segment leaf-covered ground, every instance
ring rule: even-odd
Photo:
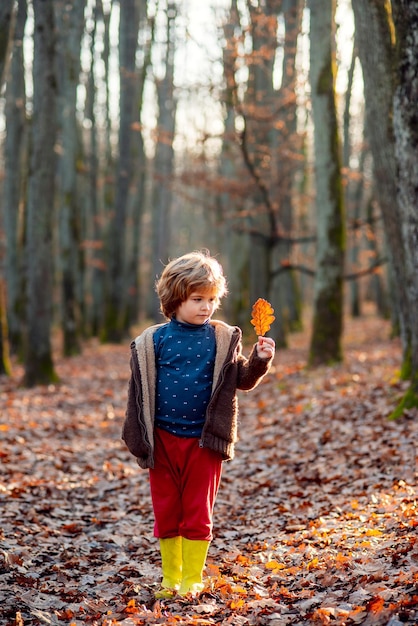
[[[205,592],[196,600],[153,601],[160,577],[159,549],[152,533],[153,521],[146,473],[138,468],[120,438],[128,379],[129,346],[87,345],[81,357],[57,361],[60,385],[25,390],[19,387],[21,372],[17,365],[12,379],[0,378],[0,626],[72,625],[213,624],[291,626],[306,624],[418,625],[418,521],[416,479],[418,413],[413,411],[394,423],[386,419],[406,385],[399,381],[400,342],[389,339],[389,324],[372,317],[346,323],[344,365],[307,371],[307,334],[291,336],[289,349],[278,352],[273,370],[257,390],[240,396],[240,440],[235,461],[226,465],[215,514],[215,535],[207,562]]]

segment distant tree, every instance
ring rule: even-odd
[[[0,7],[0,89],[3,84],[4,72],[7,61],[12,20],[14,0],[3,0]],[[4,276],[0,274],[0,373],[10,373],[9,346],[7,324],[6,287]]]
[[[127,244],[127,260],[126,264],[127,282],[127,326],[137,322],[141,313],[140,290],[142,275],[139,261],[144,248],[143,244],[142,225],[147,196],[148,173],[147,168],[148,164],[142,132],[144,121],[145,86],[147,74],[151,65],[151,56],[155,32],[155,18],[147,16],[147,3],[139,1],[139,21],[142,44],[141,53],[142,61],[139,65],[138,70],[137,90],[135,98],[137,105],[137,122],[133,126],[133,138],[132,155],[134,172],[132,181],[133,191],[130,197],[129,210],[129,238]]]
[[[156,79],[158,112],[156,150],[153,169],[154,175],[152,210],[152,230],[153,234],[152,255],[152,265],[154,278],[160,274],[163,266],[169,259],[169,244],[170,240],[169,223],[171,208],[174,165],[174,153],[173,144],[174,138],[177,103],[174,90],[174,57],[176,41],[175,28],[175,22],[177,15],[176,3],[171,1],[167,4],[166,17],[166,39],[164,65],[164,76]],[[156,320],[162,320],[157,299],[153,293],[151,317]]]
[[[248,77],[244,101],[241,108],[245,125],[241,140],[245,162],[254,183],[246,225],[250,240],[249,277],[249,289],[250,303],[254,302],[260,297],[270,297],[270,271],[272,263],[272,250],[274,237],[278,231],[277,199],[271,195],[271,149],[270,145],[271,129],[276,120],[273,110],[273,75],[277,44],[277,26],[280,7],[277,1],[271,0],[265,3],[260,2],[248,3],[248,8],[250,20],[249,27],[252,49],[247,59]]]
[[[295,176],[301,168],[301,137],[297,128],[297,88],[298,76],[297,61],[298,40],[301,30],[303,7],[303,0],[288,0],[282,3],[282,15],[284,26],[282,77],[280,88],[276,90],[273,107],[277,110],[277,119],[271,128],[272,180],[272,196],[277,204],[278,227],[272,252],[271,271],[274,277],[271,281],[270,290],[270,298],[276,313],[276,320],[274,328],[276,342],[282,345],[287,345],[287,331],[301,328],[301,298],[298,277],[293,269],[275,274],[276,270],[289,263],[293,249],[292,233],[296,224],[295,207]]]
[[[110,14],[104,14],[102,0],[97,0],[93,10],[93,17],[86,29],[90,40],[90,60],[86,81],[86,100],[83,113],[87,129],[83,135],[84,139],[83,151],[85,155],[85,160],[87,175],[83,185],[84,193],[83,209],[85,217],[84,236],[89,243],[84,242],[85,252],[85,271],[83,277],[83,287],[85,307],[83,323],[85,335],[99,336],[103,321],[105,268],[104,258],[103,224],[106,216],[110,214],[111,192],[107,193],[107,188],[111,188],[112,154],[110,144],[111,126],[109,118],[108,80],[109,52],[109,28]],[[106,96],[104,106],[104,117],[106,122],[100,134],[96,117],[97,101],[97,68],[96,39],[99,24],[103,25],[103,42],[102,55],[105,72],[103,85]],[[102,203],[99,194],[99,184],[100,176],[105,178],[105,190]],[[103,143],[106,147],[101,156],[99,139],[101,134]],[[102,173],[99,166],[100,160],[102,164]]]
[[[27,162],[27,139],[26,106],[24,71],[24,54],[23,41],[27,15],[27,0],[19,0],[17,9],[12,48],[12,53],[6,86],[5,103],[6,134],[4,146],[5,172],[3,202],[4,220],[6,236],[5,256],[7,293],[7,315],[10,346],[12,354],[19,353],[22,357],[22,350],[24,311],[24,282],[22,250],[26,204],[25,197]]]
[[[345,187],[345,204],[347,217],[354,225],[359,222],[361,214],[361,202],[364,183],[364,163],[366,156],[366,151],[363,147],[361,151],[359,161],[359,171],[360,175],[356,183],[350,180],[350,176],[348,175]],[[345,99],[343,118],[343,135],[342,166],[348,174],[350,167],[350,160],[352,151],[350,131],[351,131],[351,118],[350,107],[352,95],[352,90],[355,66],[357,56],[356,47],[353,45],[350,67],[348,73],[348,81]],[[351,314],[356,317],[361,315],[360,309],[361,305],[359,282],[356,280],[352,280],[350,287],[350,306]],[[359,233],[356,227],[353,232],[352,243],[349,250],[349,261],[355,266],[358,261],[359,252],[360,248]]]
[[[81,224],[81,215],[77,185],[77,162],[79,154],[79,141],[77,123],[77,89],[79,84],[81,40],[84,28],[84,13],[86,0],[76,0],[70,4],[65,0],[59,0],[54,3],[58,40],[57,53],[59,94],[58,99],[61,150],[59,160],[59,172],[60,176],[58,213],[59,223],[59,250],[61,297],[61,313],[63,336],[63,353],[67,356],[79,353],[81,349],[82,311],[82,298],[80,256],[82,231]]]
[[[343,318],[343,279],[345,244],[345,236],[340,145],[337,120],[335,92],[335,54],[333,48],[335,4],[333,0],[310,0],[310,74],[311,94],[314,128],[314,146],[317,232],[316,271],[315,277],[314,314],[309,359],[310,365],[316,365],[339,361],[342,359],[341,343]]]
[[[80,202],[83,206],[85,221],[84,235],[85,259],[85,271],[83,276],[84,308],[84,335],[99,336],[103,327],[105,306],[104,302],[106,273],[105,250],[105,239],[106,225],[109,221],[114,207],[114,192],[115,168],[112,132],[112,122],[110,114],[110,24],[113,4],[109,4],[105,12],[102,0],[96,0],[92,13],[92,19],[87,21],[86,30],[89,40],[90,61],[86,79],[86,99],[83,113],[86,128],[83,133],[86,175],[83,188],[86,192]],[[99,78],[98,66],[103,67],[103,76]],[[99,89],[104,96],[100,105],[98,95]],[[101,31],[101,45],[96,45]]]
[[[237,113],[235,107],[237,100],[237,88],[235,76],[237,57],[237,40],[234,33],[240,29],[239,14],[236,0],[232,0],[228,16],[223,25],[223,33],[226,44],[222,47],[223,63],[224,85],[222,93],[222,100],[224,112],[224,130],[222,138],[222,146],[218,162],[217,177],[219,184],[219,189],[216,200],[216,222],[221,225],[220,233],[221,237],[220,246],[221,251],[229,286],[228,297],[222,306],[222,310],[229,319],[233,320],[243,328],[249,323],[248,317],[249,301],[248,259],[250,255],[249,248],[249,235],[240,228],[242,220],[240,216],[245,204],[246,199],[238,191],[235,181],[239,178],[240,162],[240,154],[236,140],[236,131],[235,127]],[[243,192],[243,185],[239,190]]]
[[[52,318],[53,242],[53,232],[54,182],[56,167],[55,153],[57,88],[55,69],[55,32],[53,0],[33,0],[34,22],[33,97],[32,131],[27,216],[27,244],[25,254],[25,263],[27,271],[27,333],[24,363],[25,370],[24,381],[26,386],[49,383],[58,379],[54,369],[51,341]]]
[[[418,99],[418,0],[393,0],[398,52],[397,75],[397,85],[395,93],[393,115],[396,146],[398,200],[404,240],[405,260],[405,282],[407,293],[411,337],[410,353],[404,363],[404,376],[410,378],[411,384],[394,416],[398,415],[405,409],[418,406],[418,163],[417,159],[418,149],[417,103]]]
[[[298,145],[296,122],[296,60],[297,42],[301,27],[302,5],[301,0],[292,0],[285,3],[271,0],[267,2],[247,3],[249,23],[248,29],[236,3],[232,3],[229,19],[224,28],[227,44],[224,50],[224,70],[226,86],[227,123],[221,163],[225,174],[229,168],[229,176],[223,176],[225,191],[230,187],[234,192],[232,208],[223,214],[228,232],[228,247],[232,245],[235,237],[229,233],[231,229],[241,234],[238,257],[234,251],[232,258],[240,264],[235,277],[242,282],[241,292],[248,295],[236,304],[247,308],[260,296],[270,298],[276,310],[276,321],[271,332],[280,346],[285,344],[287,330],[298,323],[299,311],[297,283],[293,272],[279,272],[276,268],[288,260],[291,247],[291,231],[293,220],[293,197]],[[238,135],[241,155],[236,155],[231,140],[236,118],[244,128]],[[237,71],[244,62],[248,70],[248,79],[241,83]],[[279,21],[284,27],[283,43],[279,43]],[[242,255],[247,252],[246,269],[243,273]],[[282,74],[279,88],[275,84],[275,74]],[[278,68],[279,50],[282,54],[283,64]],[[235,190],[230,179],[234,168]],[[251,51],[247,54],[243,51],[251,45]],[[241,168],[233,163],[242,160]],[[238,188],[241,192],[241,198],[236,197]]]
[[[127,215],[130,196],[132,192],[133,162],[132,156],[133,144],[132,125],[138,122],[137,96],[138,92],[137,86],[138,76],[136,60],[139,24],[138,0],[124,0],[120,5],[119,40],[119,68],[120,80],[118,154],[116,173],[114,210],[110,220],[106,246],[107,254],[106,262],[107,276],[104,323],[102,329],[102,341],[120,341],[126,335],[129,325],[127,310],[126,244],[127,238]]]

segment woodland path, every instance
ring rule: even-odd
[[[195,601],[154,602],[153,595],[160,577],[158,547],[152,533],[153,521],[146,473],[138,468],[120,438],[129,372],[129,346],[86,345],[82,356],[56,362],[61,384],[27,390],[18,387],[21,372],[16,365],[13,377],[0,379],[0,626],[92,625],[192,624],[200,626],[215,624],[288,626],[334,624],[340,626],[355,624],[395,626],[418,624],[418,520],[416,478],[418,413],[412,411],[394,423],[386,419],[406,384],[399,381],[400,342],[390,339],[388,323],[371,316],[347,322],[344,338],[345,360],[340,366],[306,370],[307,337],[305,332],[291,336],[289,349],[278,351],[272,372],[255,391],[240,395],[240,439],[235,460],[225,466],[215,514],[215,537],[209,551],[205,592]]]

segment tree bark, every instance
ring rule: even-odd
[[[58,50],[59,68],[59,113],[62,151],[60,156],[59,231],[59,255],[61,274],[61,307],[63,338],[63,352],[65,356],[81,353],[82,312],[82,294],[80,288],[80,268],[79,264],[81,245],[81,218],[77,188],[77,163],[79,148],[76,113],[77,97],[77,89],[79,85],[81,40],[84,27],[84,12],[86,0],[76,0],[70,4],[64,0],[55,1],[55,12],[59,42]]]
[[[175,3],[169,1],[167,9],[166,27],[167,31],[167,38],[165,60],[165,74],[163,78],[157,81],[158,115],[157,141],[154,168],[154,186],[152,216],[153,240],[153,273],[155,277],[160,274],[163,266],[169,260],[169,225],[172,197],[172,190],[174,166],[174,154],[173,145],[175,129],[175,121],[177,104],[174,92],[174,62],[175,40],[175,20],[177,11]],[[153,293],[152,306],[152,316],[155,321],[161,321],[161,317],[158,300]]]
[[[105,315],[102,339],[108,341],[121,341],[128,331],[127,307],[126,242],[127,233],[126,228],[128,206],[132,180],[132,125],[137,119],[136,105],[137,85],[138,77],[136,67],[136,60],[139,20],[136,0],[124,0],[120,5],[119,46],[120,93],[119,150],[116,180],[116,193],[113,218],[110,223],[107,251],[108,280],[105,301]]]
[[[404,397],[394,416],[400,414],[405,408],[418,407],[418,163],[417,159],[418,149],[418,123],[417,113],[418,91],[418,0],[395,0],[393,3],[395,8],[394,13],[396,27],[398,51],[397,86],[394,98],[394,124],[397,166],[398,201],[401,217],[405,256],[405,281],[408,301],[411,338],[410,349],[410,357],[407,361],[408,371],[404,372],[411,380],[411,385]]]
[[[27,265],[27,347],[25,357],[24,385],[29,386],[52,383],[58,379],[54,369],[51,342],[52,315],[53,247],[52,237],[53,232],[54,182],[56,167],[55,151],[56,129],[56,101],[57,89],[54,63],[55,59],[55,32],[53,0],[33,0],[34,22],[33,99],[32,147],[28,194],[27,243],[26,261]]]
[[[17,11],[9,76],[7,81],[5,111],[6,121],[5,160],[4,201],[4,212],[5,228],[7,241],[5,259],[6,264],[7,306],[8,332],[11,352],[22,354],[22,349],[24,313],[24,288],[22,258],[22,234],[24,227],[23,193],[22,189],[25,185],[25,175],[27,168],[25,149],[26,129],[26,106],[24,70],[23,39],[27,16],[27,0],[19,0]]]
[[[0,7],[0,90],[3,84],[3,80],[8,57],[10,35],[11,31],[14,0],[3,0]],[[4,277],[0,274],[0,373],[10,374],[9,343],[7,324],[6,284]]]
[[[140,33],[146,34],[150,29],[150,35],[143,38],[142,58],[143,62],[138,71],[137,92],[136,96],[137,108],[137,120],[133,136],[133,148],[132,153],[134,172],[132,184],[134,191],[132,195],[129,210],[129,218],[132,225],[131,234],[128,249],[127,271],[128,287],[127,312],[128,324],[135,324],[138,320],[142,311],[140,309],[140,257],[142,249],[141,243],[142,235],[142,219],[147,196],[147,160],[142,132],[143,120],[143,114],[144,92],[147,73],[151,65],[151,55],[154,37],[155,18],[149,19],[147,13],[147,4],[137,0],[138,4]]]
[[[403,242],[401,219],[398,203],[396,184],[396,167],[394,138],[392,122],[393,118],[393,98],[395,86],[395,43],[393,37],[393,26],[387,3],[376,0],[352,0],[355,22],[356,42],[363,72],[366,115],[366,135],[369,141],[374,164],[373,173],[375,180],[375,191],[382,213],[388,248],[388,257],[394,276],[392,306],[397,312],[403,349],[403,360],[408,358],[411,340],[408,304],[405,282],[405,254]]]
[[[343,320],[343,281],[345,238],[340,146],[338,132],[334,83],[335,79],[335,54],[333,50],[334,13],[335,9],[333,0],[311,0],[309,4],[310,10],[310,77],[314,133],[317,230],[317,242],[313,329],[311,339],[309,360],[310,366],[340,361],[342,357],[341,343]]]
[[[88,240],[92,242],[86,252],[86,264],[90,269],[83,285],[90,295],[90,301],[86,311],[85,332],[94,336],[100,336],[104,326],[104,305],[106,278],[105,245],[105,224],[109,221],[114,205],[114,194],[115,168],[112,150],[112,128],[110,116],[110,94],[109,90],[110,80],[109,66],[110,50],[110,24],[112,4],[104,11],[102,0],[97,0],[93,12],[93,22],[89,28],[90,46],[90,62],[86,90],[85,118],[89,121],[89,131],[84,133],[88,176],[87,181],[86,208],[87,217],[86,234]],[[101,54],[104,70],[101,87],[105,97],[103,108],[104,121],[101,131],[96,119],[97,95],[96,75],[97,71],[97,51],[96,44],[98,29],[100,22],[102,26]]]
[[[275,244],[272,251],[271,270],[273,272],[289,260],[293,247],[290,242],[294,221],[294,178],[300,166],[301,143],[297,131],[297,112],[296,95],[297,73],[296,58],[298,37],[301,30],[303,3],[299,0],[285,0],[283,4],[283,16],[285,31],[283,50],[282,78],[280,89],[274,93],[274,108],[279,110],[278,120],[271,132],[272,140],[272,196],[277,206],[279,232],[276,235]],[[276,319],[273,329],[277,346],[287,346],[287,331],[301,329],[301,305],[299,285],[294,270],[279,273],[270,283],[270,299],[276,312]]]
[[[272,256],[274,237],[277,231],[277,206],[271,196],[271,127],[275,120],[273,112],[274,101],[273,84],[273,73],[277,42],[277,21],[281,3],[270,0],[263,6],[259,3],[248,3],[252,49],[248,59],[248,70],[249,74],[245,102],[243,106],[245,117],[245,131],[242,142],[246,163],[255,184],[251,210],[249,211],[248,226],[251,253],[249,259],[249,289],[250,305],[260,297],[270,297]]]
[[[100,144],[95,111],[97,102],[96,75],[96,44],[97,24],[102,22],[104,33],[103,57],[109,52],[106,43],[108,25],[101,0],[97,0],[94,8],[92,25],[89,30],[90,44],[90,65],[86,85],[86,101],[84,113],[85,119],[89,121],[89,128],[85,135],[85,150],[88,174],[86,183],[87,187],[86,200],[86,237],[91,242],[86,251],[86,266],[91,268],[83,283],[84,290],[89,290],[90,296],[90,301],[85,313],[84,327],[87,335],[99,336],[103,321],[105,273],[103,231],[103,216],[100,212],[100,206],[98,193]],[[107,150],[105,150],[103,165],[104,170],[102,174],[107,182],[110,169]],[[104,136],[103,140],[106,146],[110,135],[110,123],[103,128]],[[107,68],[108,62],[103,58],[105,71],[104,84],[106,96],[108,79]],[[104,105],[106,118],[108,120],[108,100],[107,97]],[[107,195],[105,190],[104,196],[106,200]]]
[[[228,296],[222,306],[222,311],[228,319],[232,320],[245,331],[250,329],[248,312],[250,308],[249,295],[248,266],[250,254],[249,237],[247,233],[239,231],[240,218],[236,217],[242,209],[245,201],[237,192],[233,181],[239,177],[237,170],[240,155],[235,141],[236,133],[235,129],[236,117],[235,111],[236,97],[236,86],[235,75],[237,56],[235,31],[239,28],[239,15],[236,0],[232,0],[228,18],[223,25],[223,32],[227,44],[223,49],[223,60],[224,86],[223,94],[224,126],[222,145],[217,174],[217,179],[224,181],[221,190],[218,194],[216,208],[217,222],[223,225],[220,231],[220,245],[225,273],[228,277]]]

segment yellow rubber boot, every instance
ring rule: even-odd
[[[190,540],[182,538],[182,579],[179,591],[179,595],[184,596],[190,593],[194,595],[198,594],[204,587],[202,580],[203,571],[205,564],[210,541]]]
[[[162,562],[162,572],[163,576],[160,590],[155,593],[155,598],[172,598],[180,588],[182,577],[182,538],[178,536],[173,538],[160,539],[160,550]]]

